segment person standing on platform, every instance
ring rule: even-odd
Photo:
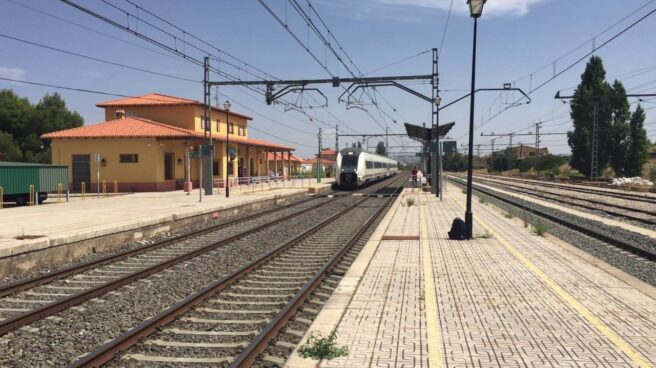
[[[412,182],[413,189],[417,187],[417,177],[418,171],[416,166],[414,166],[411,172]]]

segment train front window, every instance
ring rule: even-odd
[[[357,169],[358,161],[358,156],[344,156],[342,159],[342,169],[354,170]]]

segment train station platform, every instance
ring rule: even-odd
[[[491,205],[474,201],[474,239],[466,241],[448,240],[447,233],[453,219],[465,215],[465,195],[456,190],[446,191],[443,202],[429,194],[406,189],[388,213],[320,313],[303,340],[313,331],[326,335],[336,328],[338,345],[349,348],[348,356],[320,362],[300,357],[295,350],[285,367],[639,367],[656,366],[656,289],[602,262],[555,238],[535,235],[518,219],[509,219]],[[407,199],[412,199],[416,202],[409,207]]]
[[[39,206],[0,208],[0,277],[13,273],[19,273],[73,259],[92,253],[111,249],[133,240],[137,240],[160,233],[182,231],[187,227],[229,216],[242,209],[251,209],[305,195],[309,192],[320,192],[330,189],[332,179],[323,179],[321,183],[306,180],[281,182],[262,186],[231,188],[230,197],[226,199],[224,188],[210,196],[203,196],[200,202],[198,188],[188,195],[182,191],[99,195],[89,194],[84,198],[75,195],[67,202],[59,203],[53,197]]]

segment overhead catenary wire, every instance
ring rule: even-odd
[[[39,86],[72,91],[84,93],[88,93],[108,96],[139,99],[161,102],[161,99],[151,98],[140,96],[136,96],[125,94],[83,88],[66,86],[48,83],[37,82],[10,78],[0,77],[0,80],[17,83]],[[252,126],[249,126],[249,128],[257,131],[269,136],[294,144],[310,148],[315,148],[312,146],[290,140],[270,133]]]
[[[589,57],[589,56],[606,46],[631,29],[645,20],[656,12],[656,7],[646,14],[642,16],[618,32],[598,46],[594,45],[592,50],[573,62],[563,69],[555,73],[549,78],[534,88],[532,88],[526,93],[529,95],[542,88]],[[656,0],[651,0],[643,5],[604,30],[604,31],[591,39],[595,41],[597,37],[605,33],[641,10],[645,8]],[[508,107],[506,107],[479,124],[479,128],[485,125],[508,110]],[[526,97],[522,96],[509,105],[513,106],[523,100]],[[579,46],[565,55],[560,58],[562,58],[583,47]],[[526,76],[514,81],[513,84],[525,78]],[[548,66],[554,64],[553,62],[546,65]],[[590,40],[583,44],[584,45],[591,41]],[[529,74],[531,77],[534,73]]]
[[[35,46],[36,46],[63,53],[111,65],[125,68],[137,71],[176,79],[196,83],[202,83],[202,81],[183,78],[163,73],[156,72],[149,70],[106,60],[85,55],[53,47],[38,43],[33,42],[3,34],[0,34],[1,37]],[[236,103],[252,112],[264,117],[277,124],[296,131],[307,134],[314,135],[314,132],[310,132],[283,124],[272,118],[258,112],[240,103],[236,102]]]
[[[312,5],[310,1],[306,0],[309,8],[319,20],[328,33],[328,36],[333,39],[340,51],[340,53],[337,52],[330,41],[322,33],[318,28],[311,17],[302,8],[297,0],[288,0],[292,7],[299,15],[303,21],[307,24],[308,28],[314,32],[314,33],[324,45],[324,47],[330,51],[344,67],[352,77],[356,77],[356,73],[346,64],[341,55],[344,54],[349,61],[352,67],[362,76],[362,72],[343,48],[323,19]],[[263,0],[258,0],[269,12],[292,36],[324,69],[330,75],[334,77],[334,75],[327,66],[325,62],[321,62],[317,56],[309,49],[308,45],[304,45],[300,39],[290,28],[287,24],[282,22],[280,18],[270,7],[265,4]],[[365,88],[364,92],[369,98],[378,111],[383,109],[375,102],[375,98]],[[384,130],[386,127],[381,125],[378,121],[368,110],[364,109],[365,113],[378,125]],[[387,112],[382,112],[393,121]],[[382,120],[387,124],[379,111]]]
[[[70,51],[23,39],[0,33],[0,37],[18,42],[46,49],[57,52],[90,60],[127,69],[164,77],[195,83],[202,83],[202,81],[177,76],[137,67],[124,64],[104,59],[103,59]]]
[[[67,4],[115,27],[134,35],[179,57],[198,66],[202,66],[203,62],[199,59],[186,53],[186,50],[180,50],[176,47],[172,47],[139,32],[136,28],[132,29],[108,18],[99,13],[68,0],[60,0]],[[234,65],[224,59],[212,54],[210,51],[204,50],[186,40],[179,40],[177,36],[149,22],[146,22],[137,15],[135,15],[126,10],[109,3],[104,2],[127,15],[128,19],[131,17],[150,26],[166,35],[168,35],[174,39],[179,41],[184,45],[194,49],[199,50],[204,54],[207,54],[225,64]],[[237,81],[242,80],[237,77],[226,72],[212,67],[211,70],[229,80]],[[317,117],[309,114],[305,111],[295,110],[313,120],[327,124]],[[247,86],[248,89],[259,94],[263,95],[265,91],[251,86]],[[263,77],[246,70],[235,65],[236,68],[262,79]],[[255,70],[261,70],[246,63],[240,59],[238,60]],[[231,55],[215,47],[214,50],[219,50],[226,55]],[[188,32],[182,30],[186,36]],[[147,9],[139,8],[145,11]],[[155,14],[149,11],[147,12]]]

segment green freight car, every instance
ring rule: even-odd
[[[66,194],[68,183],[68,167],[64,166],[41,164],[35,164],[0,161],[0,187],[2,188],[3,202],[15,202],[20,205],[29,203],[30,199],[30,190],[33,185],[34,198],[38,198],[38,203],[41,203],[47,199],[49,193],[61,191]]]

